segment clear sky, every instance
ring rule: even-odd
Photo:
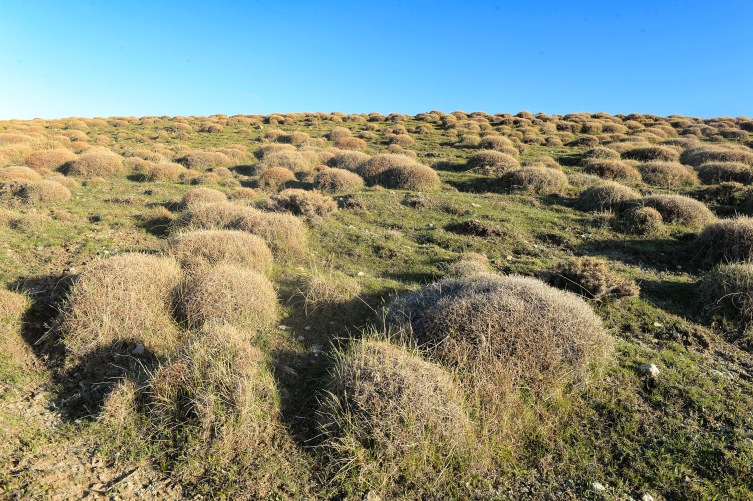
[[[747,1],[489,1],[257,1],[132,0],[126,1],[0,0],[0,119],[112,116],[238,114],[315,111],[416,113],[433,109],[516,113],[522,110],[551,113],[584,112],[680,114],[703,117],[753,115],[753,2]]]

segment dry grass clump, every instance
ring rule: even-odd
[[[626,212],[623,222],[629,231],[640,234],[647,234],[655,232],[661,228],[663,220],[662,215],[655,209],[651,207],[635,207]]]
[[[379,184],[387,188],[420,191],[429,191],[437,189],[440,184],[439,174],[430,167],[411,161],[411,162],[396,166],[382,173],[378,178]]]
[[[563,171],[545,167],[525,167],[509,174],[510,181],[513,185],[538,194],[557,192],[568,185],[567,175]]]
[[[418,344],[434,350],[440,358],[461,366],[469,365],[502,382],[524,380],[529,387],[545,392],[557,391],[570,381],[580,383],[588,379],[590,365],[607,357],[613,346],[612,338],[605,332],[600,319],[583,299],[574,294],[556,289],[534,278],[512,275],[479,274],[461,279],[446,278],[394,301],[390,307],[389,318],[392,323],[408,325]]]
[[[262,172],[258,180],[258,184],[260,188],[270,188],[275,190],[279,189],[289,182],[296,180],[294,173],[287,169],[282,167],[274,167]]]
[[[332,166],[341,169],[345,169],[350,171],[357,172],[361,165],[371,158],[368,154],[357,151],[346,151],[337,153],[331,162]]]
[[[299,256],[306,250],[306,229],[304,224],[301,220],[290,214],[280,213],[267,213],[250,207],[246,207],[224,202],[220,203],[201,205],[192,205],[178,218],[174,222],[173,227],[190,230],[207,229],[235,229],[252,233],[263,238],[277,258],[287,259]]]
[[[703,203],[688,197],[677,195],[655,195],[646,197],[642,201],[643,205],[654,208],[661,214],[664,221],[674,224],[676,223],[685,224],[694,227],[699,227],[704,226],[712,222],[717,218],[714,215]]]
[[[181,200],[180,204],[181,208],[185,209],[195,205],[214,204],[227,201],[227,196],[220,191],[209,188],[202,187],[192,189],[185,193]]]
[[[415,143],[414,139],[410,135],[406,134],[397,134],[390,138],[390,144],[396,144],[402,147],[406,147],[410,146]]]
[[[71,193],[66,187],[54,180],[44,180],[25,187],[23,191],[23,197],[27,203],[56,203],[69,201],[71,197]]]
[[[617,161],[621,159],[620,153],[608,147],[598,146],[588,150],[584,153],[582,157],[584,160],[589,159],[608,160],[612,160]]]
[[[699,304],[710,313],[719,313],[733,319],[746,322],[753,321],[753,264],[749,261],[719,264],[704,275],[700,283],[699,290],[700,299]]]
[[[25,180],[35,182],[42,181],[42,176],[37,172],[31,168],[20,166],[11,166],[0,169],[0,182],[16,180]]]
[[[300,189],[287,189],[271,197],[267,200],[266,209],[277,212],[289,212],[295,215],[301,215],[307,217],[327,217],[333,212],[337,210],[337,203],[330,198],[316,191],[308,191]]]
[[[277,296],[271,282],[262,274],[257,271],[230,263],[221,263],[215,266],[197,269],[188,274],[181,287],[180,308],[190,326],[197,328],[207,323],[227,323],[242,328],[252,330],[268,327],[277,319]]]
[[[743,163],[753,167],[753,151],[746,147],[734,145],[717,145],[703,144],[697,147],[688,149],[683,152],[680,159],[682,163],[697,167],[703,164],[711,162],[734,162]]]
[[[706,260],[710,262],[727,261],[748,261],[753,259],[753,218],[745,216],[738,216],[731,219],[720,220],[708,225],[700,234],[698,238],[702,249],[706,254]]]
[[[173,257],[185,268],[193,268],[207,264],[212,265],[223,263],[236,263],[259,272],[265,272],[272,261],[272,254],[265,242],[261,237],[246,232],[234,230],[197,230],[199,231],[182,232],[172,236],[167,245],[166,253]]]
[[[518,160],[511,155],[491,150],[483,150],[469,158],[466,165],[468,168],[488,174],[500,176],[504,174],[520,167]]]
[[[638,166],[638,169],[644,182],[651,185],[670,189],[674,189],[681,186],[690,186],[698,184],[699,180],[697,174],[685,166],[677,162],[673,162],[651,161]]]
[[[344,127],[334,127],[328,135],[329,141],[336,142],[341,139],[345,138],[352,137],[352,134],[350,130]]]
[[[509,138],[502,136],[486,136],[481,139],[478,145],[481,149],[488,150],[500,150],[504,148],[509,148],[513,147],[513,143]]]
[[[75,161],[77,157],[72,151],[65,149],[54,149],[50,150],[47,150],[32,152],[24,158],[23,162],[27,167],[35,169],[44,168],[55,170],[70,162]]]
[[[296,151],[288,151],[284,150],[271,153],[264,154],[263,163],[257,166],[257,171],[278,167],[284,168],[294,173],[307,172],[311,170],[311,166],[304,156]]]
[[[621,210],[632,204],[634,204],[642,197],[639,193],[632,189],[619,183],[612,181],[602,181],[588,188],[581,193],[578,199],[580,204],[589,210],[597,210],[614,209]]]
[[[640,172],[633,167],[623,162],[610,160],[605,160],[589,159],[584,162],[583,172],[596,175],[604,179],[616,180],[632,184],[637,184],[641,182],[642,178]]]
[[[72,164],[69,170],[70,174],[91,177],[99,177],[112,175],[120,172],[123,168],[123,162],[122,157],[105,148],[92,148],[81,154]]]
[[[297,145],[301,144],[311,138],[307,133],[303,132],[294,132],[282,137],[281,140],[293,145]]]
[[[398,478],[401,483],[425,482],[427,478],[436,479],[451,465],[462,470],[469,449],[472,445],[470,420],[464,407],[464,395],[449,373],[441,367],[422,359],[417,353],[386,341],[361,340],[351,344],[348,350],[337,353],[326,393],[319,410],[319,423],[324,439],[323,448],[336,472],[365,486],[393,485]]]
[[[588,256],[577,258],[572,258],[567,261],[556,266],[549,278],[549,283],[561,289],[570,290],[587,298],[595,300],[614,299],[625,297],[638,297],[640,288],[633,280],[623,278],[611,271],[607,262],[600,259]]]
[[[229,166],[233,164],[233,161],[225,154],[218,152],[193,151],[187,153],[182,156],[175,159],[175,162],[184,166],[189,169],[202,170],[206,170],[213,167]]]
[[[489,261],[484,255],[473,252],[468,252],[462,254],[456,262],[450,264],[445,270],[445,276],[448,277],[459,278],[472,276],[481,273],[490,273],[490,266]]]
[[[265,156],[284,151],[290,151],[294,152],[297,151],[295,147],[289,144],[282,144],[275,143],[271,144],[268,144],[261,147],[254,153],[258,158],[263,159]]]
[[[6,321],[19,318],[26,312],[31,305],[30,299],[25,295],[17,293],[4,289],[0,289],[0,322]]]
[[[108,351],[131,346],[140,343],[156,355],[163,355],[176,349],[182,334],[173,320],[173,302],[181,277],[180,267],[173,259],[138,253],[130,253],[107,258],[97,258],[84,270],[70,291],[62,318],[61,329],[65,334],[64,342],[67,349],[75,356],[79,357],[92,354],[100,350]]]
[[[188,170],[183,166],[176,163],[160,163],[149,165],[145,170],[145,179],[152,181],[175,181]]]
[[[340,149],[347,150],[356,150],[363,149],[367,147],[367,143],[363,139],[352,137],[345,137],[347,138],[342,138],[336,141],[335,146]]]
[[[145,409],[147,420],[137,419],[162,443],[186,449],[181,453],[206,458],[203,462],[243,468],[256,459],[269,447],[278,433],[279,423],[279,398],[273,376],[266,366],[262,352],[248,342],[248,334],[230,325],[213,324],[204,328],[193,338],[156,370],[148,382]],[[132,382],[129,389],[127,383],[113,391],[105,403],[105,422],[120,432],[125,419],[136,413],[136,392]]]
[[[651,145],[653,146],[643,146],[631,149],[623,153],[623,157],[626,158],[646,161],[655,160],[667,162],[677,162],[680,157],[679,151],[669,146]]]
[[[344,306],[357,297],[361,290],[358,280],[341,272],[331,270],[326,273],[316,269],[312,273],[302,276],[299,292],[304,300],[304,309],[307,315],[321,309],[326,313],[334,311],[338,307]]]
[[[697,167],[698,176],[705,184],[716,184],[724,182],[738,182],[747,184],[753,181],[753,168],[749,165],[739,162],[722,162],[716,161],[702,164]]]
[[[364,180],[357,174],[348,170],[336,168],[328,168],[318,172],[314,179],[313,184],[315,188],[323,192],[329,193],[348,192],[359,191],[364,185]]]
[[[378,182],[379,178],[383,173],[396,167],[413,163],[411,159],[403,155],[391,154],[382,154],[374,156],[358,166],[356,172],[366,181],[372,184]]]

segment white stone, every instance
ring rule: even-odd
[[[643,373],[648,375],[654,378],[659,376],[660,375],[660,371],[656,365],[652,364],[641,364],[640,369]]]
[[[137,344],[132,351],[131,354],[135,356],[138,356],[143,354],[145,350],[145,348],[143,344]]]
[[[650,494],[646,493],[644,493],[641,497],[641,501],[654,501],[654,499]]]
[[[606,489],[603,485],[598,482],[592,482],[591,484],[591,488],[593,491],[600,492],[605,491]]]

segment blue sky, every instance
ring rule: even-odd
[[[463,111],[564,113],[580,111],[622,113],[682,114],[703,117],[753,115],[753,1],[667,1],[655,2],[571,1],[380,1],[318,2],[140,1],[0,0],[0,119],[42,117],[242,114],[303,111],[382,112]]]

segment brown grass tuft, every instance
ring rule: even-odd
[[[175,159],[175,162],[180,164],[189,169],[204,170],[214,167],[228,166],[233,165],[233,161],[225,154],[218,152],[193,151]]]
[[[383,173],[396,167],[413,163],[411,159],[403,155],[389,154],[382,154],[374,156],[358,166],[356,172],[367,182],[373,184],[378,182],[380,177]]]
[[[185,209],[195,205],[213,204],[227,201],[227,196],[223,193],[215,189],[201,187],[199,188],[192,189],[185,193],[181,200],[180,204],[181,208]]]
[[[326,313],[331,312],[335,309],[345,305],[357,297],[361,290],[360,283],[356,279],[341,272],[331,270],[327,274],[315,268],[312,273],[307,274],[302,277],[299,292],[304,300],[304,309],[307,315],[317,310],[322,310]]]
[[[286,168],[280,167],[274,167],[262,172],[258,180],[258,184],[260,188],[270,188],[274,190],[278,190],[286,185],[287,183],[295,180],[295,174]]]
[[[0,182],[16,180],[24,180],[37,182],[42,180],[42,176],[34,170],[27,167],[17,166],[11,166],[0,169]]]
[[[634,148],[622,154],[624,158],[646,161],[655,160],[667,162],[677,162],[680,157],[679,151],[669,146],[651,145],[653,146],[645,146]]]
[[[187,170],[184,166],[176,163],[160,163],[149,165],[145,170],[145,179],[152,181],[175,181],[179,179],[181,175],[185,174]]]
[[[388,188],[421,191],[429,191],[437,189],[440,184],[439,174],[430,167],[414,162],[409,162],[404,164],[396,166],[382,173],[378,178],[378,183],[383,186]]]
[[[363,149],[367,147],[367,143],[363,139],[352,137],[347,137],[336,140],[335,147],[345,150],[356,150]]]
[[[358,173],[359,167],[372,157],[362,152],[354,151],[345,151],[339,153],[332,159],[331,164],[332,166],[340,169],[344,169]]]
[[[228,323],[240,328],[252,330],[268,327],[277,319],[277,296],[271,282],[263,275],[257,271],[230,263],[221,263],[215,266],[197,269],[189,273],[181,287],[180,308],[190,326],[197,328],[209,323]]]
[[[351,192],[360,190],[364,185],[364,180],[357,174],[348,170],[336,168],[327,168],[319,172],[315,177],[313,183],[314,187],[320,191],[328,193]]]
[[[236,263],[262,273],[266,272],[272,261],[272,255],[267,245],[261,237],[246,232],[234,230],[200,230],[196,231],[184,232],[172,236],[168,243],[166,253],[177,260],[183,268],[194,268],[208,264],[213,265],[221,263]]]
[[[490,150],[483,150],[469,158],[466,165],[469,169],[473,169],[486,174],[500,176],[505,174],[520,167],[518,160],[508,154]]]
[[[697,147],[687,149],[681,154],[680,162],[697,167],[703,164],[711,162],[734,162],[743,163],[753,167],[753,151],[746,147],[734,145],[718,145],[702,144]]]
[[[677,162],[652,161],[639,165],[638,169],[644,182],[651,185],[669,189],[674,189],[684,186],[690,186],[698,184],[699,180],[697,174],[685,166]]]
[[[33,169],[46,168],[55,170],[71,162],[75,161],[77,157],[72,151],[65,149],[53,149],[33,152],[26,156],[23,161],[24,165]]]
[[[284,150],[265,154],[263,158],[263,163],[257,166],[257,171],[278,167],[284,168],[294,173],[305,172],[310,171],[312,167],[305,157],[296,151],[288,151]]]
[[[338,141],[344,138],[352,137],[352,134],[350,130],[344,127],[336,127],[332,129],[328,135],[329,140],[336,143]]]
[[[489,150],[500,150],[504,148],[508,148],[513,147],[512,141],[506,137],[502,136],[486,136],[481,139],[478,145],[480,149]]]
[[[107,258],[98,258],[87,267],[75,283],[67,299],[67,305],[63,315],[61,330],[66,334],[64,341],[67,349],[77,357],[88,355],[100,350],[110,351],[128,347],[140,343],[157,355],[163,355],[175,349],[180,341],[181,334],[172,317],[174,295],[180,282],[180,268],[175,260],[145,254],[133,253]]]
[[[557,192],[568,185],[567,175],[563,171],[545,167],[526,167],[519,170],[511,172],[508,176],[513,186],[521,187],[525,190],[540,194]]]
[[[45,180],[26,186],[23,192],[23,197],[27,203],[56,203],[69,201],[71,197],[71,192],[63,185],[53,180]]]
[[[702,164],[697,167],[698,176],[705,184],[716,184],[724,182],[738,182],[747,184],[753,181],[753,168],[749,165],[739,162],[724,162],[716,161]]]
[[[712,212],[701,202],[688,197],[677,195],[655,195],[646,197],[642,201],[643,205],[654,208],[661,214],[664,221],[673,224],[677,223],[684,224],[694,227],[701,227],[713,222],[716,218]]]
[[[578,258],[571,258],[567,262],[559,264],[550,275],[549,283],[561,289],[570,290],[587,298],[595,300],[614,299],[625,297],[637,297],[639,293],[639,288],[633,280],[623,278],[611,271],[607,262],[600,259],[588,256]]]
[[[641,196],[639,193],[628,187],[613,181],[601,181],[582,192],[578,199],[579,203],[588,210],[596,210],[613,209],[622,210],[631,205],[637,203]]]
[[[456,262],[452,263],[445,269],[445,277],[461,278],[468,277],[481,273],[490,273],[490,267],[489,260],[483,255],[473,252],[468,252],[462,254]]]
[[[663,220],[662,215],[655,209],[651,207],[634,207],[625,213],[624,222],[630,232],[641,234],[649,234],[655,232],[661,227]]]
[[[607,160],[611,160],[618,161],[621,157],[620,153],[608,147],[600,146],[587,150],[582,157],[584,160],[589,159]]]
[[[120,172],[123,168],[123,162],[122,157],[105,148],[92,148],[81,154],[70,166],[70,174],[89,177],[99,177],[112,175]]]
[[[699,288],[699,305],[708,312],[712,314],[719,313],[730,318],[740,321],[749,322],[753,320],[753,263],[747,261],[719,264],[703,276]]]
[[[753,259],[753,218],[745,216],[738,216],[731,219],[724,219],[709,224],[700,234],[698,240],[708,262],[731,261],[748,261]]]
[[[583,162],[583,172],[596,175],[604,179],[615,180],[631,184],[637,184],[641,182],[641,175],[639,171],[623,162],[610,160],[589,159]]]
[[[299,189],[287,189],[271,197],[267,200],[266,209],[277,212],[289,212],[295,215],[301,215],[307,217],[327,217],[333,212],[337,210],[337,204],[329,197],[325,196],[318,192]]]

